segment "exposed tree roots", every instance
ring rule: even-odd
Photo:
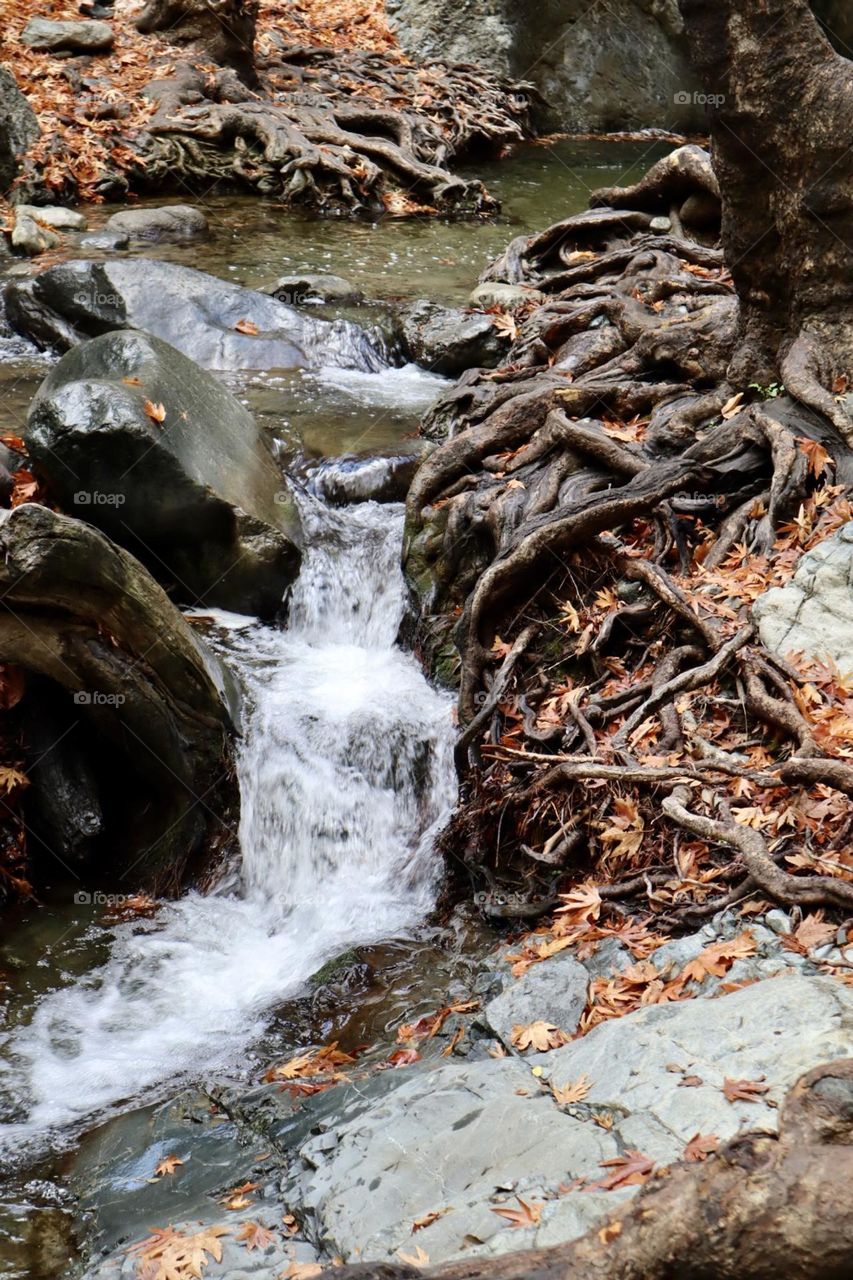
[[[406,550],[408,572],[420,600],[422,649],[438,674],[460,685],[459,771],[466,787],[452,832],[476,888],[512,890],[516,918],[539,913],[579,879],[634,881],[651,867],[670,867],[653,896],[668,923],[687,922],[744,899],[848,910],[853,902],[853,860],[845,853],[852,822],[853,768],[839,756],[849,742],[848,687],[836,672],[797,660],[795,666],[764,648],[750,619],[750,605],[766,587],[787,582],[800,555],[851,517],[844,489],[853,479],[847,412],[826,388],[833,412],[795,374],[789,387],[734,384],[731,371],[741,313],[719,249],[719,192],[705,152],[691,145],[656,165],[635,188],[597,193],[592,210],[512,245],[486,277],[534,286],[547,301],[522,305],[509,362],[497,372],[472,371],[433,409],[424,429],[443,442],[419,471],[410,495]]]
[[[455,162],[498,156],[508,146],[533,135],[533,114],[539,100],[535,89],[471,66],[436,63],[415,66],[394,48],[378,51],[293,44],[280,29],[270,3],[244,0],[151,0],[133,26],[130,15],[116,22],[117,56],[99,61],[96,76],[90,59],[73,59],[56,72],[74,92],[75,127],[84,132],[70,148],[59,123],[34,148],[24,164],[20,186],[29,199],[84,196],[117,199],[131,191],[210,191],[216,184],[253,190],[265,196],[327,212],[407,215],[433,212],[488,213],[498,207],[479,182],[452,173]],[[20,81],[40,106],[38,67],[30,68],[28,51],[21,47],[27,74]],[[152,67],[147,83],[139,77],[144,66]],[[131,62],[135,79],[131,93],[127,81]],[[117,105],[130,91],[133,103]]]

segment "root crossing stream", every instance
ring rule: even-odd
[[[284,630],[232,618],[217,644],[242,684],[247,704],[245,734],[239,762],[242,795],[241,864],[213,894],[194,893],[161,909],[154,919],[118,925],[107,964],[42,1000],[29,1023],[11,1033],[0,1061],[0,1089],[13,1117],[0,1131],[0,1152],[45,1145],[135,1099],[147,1099],[185,1079],[232,1065],[263,1031],[273,1008],[300,988],[326,960],[353,945],[399,934],[422,918],[432,904],[438,871],[432,836],[455,797],[450,700],[429,686],[415,660],[395,646],[405,601],[400,562],[403,508],[369,504],[333,511],[306,498],[303,516],[310,543]]]

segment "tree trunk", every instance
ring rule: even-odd
[[[232,68],[247,84],[255,84],[257,77],[254,62],[254,47],[259,4],[258,0],[149,0],[135,24],[141,33],[157,32],[175,43],[194,46],[199,56],[220,66]]]
[[[546,1250],[458,1261],[424,1271],[392,1263],[358,1265],[325,1273],[328,1280],[505,1280],[846,1280],[853,1272],[853,1060],[848,1059],[816,1068],[796,1083],[785,1100],[778,1137],[758,1132],[737,1137],[706,1163],[681,1165],[649,1183],[633,1201],[578,1241]]]
[[[839,379],[853,372],[853,275],[849,270],[853,236],[853,157],[849,135],[853,64],[833,49],[805,0],[680,0],[693,60],[711,102],[713,157],[723,204],[723,245],[741,304],[741,340],[737,345],[730,380],[738,386],[750,381],[770,382],[782,378],[799,399],[824,413],[850,443],[853,423],[831,394]]]

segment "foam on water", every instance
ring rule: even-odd
[[[0,1149],[48,1141],[133,1099],[153,1097],[179,1082],[233,1064],[263,1030],[272,1008],[295,992],[328,958],[356,943],[399,934],[421,919],[432,903],[438,869],[431,836],[454,800],[450,700],[429,686],[416,663],[394,644],[403,611],[403,584],[399,564],[403,509],[369,504],[333,512],[312,502],[303,511],[310,545],[294,595],[286,631],[258,624],[222,628],[219,644],[244,686],[249,710],[239,765],[242,797],[241,862],[226,885],[206,896],[193,892],[147,921],[118,926],[108,963],[74,985],[46,997],[6,1047],[0,1085],[20,1102],[21,1121],[0,1130]]]

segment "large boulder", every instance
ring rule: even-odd
[[[39,138],[40,130],[35,112],[19,88],[14,76],[8,67],[0,65],[0,193],[5,193],[15,178],[18,170],[18,158]]]
[[[743,1129],[777,1127],[777,1107],[790,1085],[809,1068],[853,1052],[853,992],[833,978],[784,975],[717,998],[648,1007],[604,1024],[563,1048],[524,1061],[513,1057],[416,1069],[391,1082],[357,1084],[304,1106],[299,1132],[287,1121],[268,1130],[274,1143],[297,1142],[289,1180],[282,1187],[283,1198],[327,1252],[351,1260],[384,1260],[411,1246],[413,1222],[429,1219],[416,1238],[433,1262],[483,1252],[496,1253],[557,1243],[577,1236],[618,1203],[617,1191],[565,1190],[575,1177],[591,1183],[606,1176],[600,1163],[635,1149],[661,1165],[677,1160],[697,1132],[725,1141]],[[544,1205],[540,1225],[526,1229],[510,1228],[494,1209],[518,1207],[516,1197]],[[728,1101],[723,1088],[726,1077],[766,1084],[752,1099]],[[560,1107],[549,1085],[562,1089],[582,1079],[587,1091],[577,1104]]]
[[[10,280],[5,291],[8,319],[17,331],[41,344],[64,350],[95,336],[120,328],[143,329],[171,344],[204,368],[223,370],[319,367],[329,364],[364,370],[380,370],[387,362],[377,344],[358,326],[341,321],[330,322],[310,317],[266,295],[180,265],[139,258],[102,263],[82,260],[58,264],[31,278]]]
[[[37,51],[56,53],[63,52],[79,54],[92,54],[108,52],[113,47],[114,35],[112,27],[106,22],[94,20],[72,21],[33,18],[26,25],[20,37],[21,43]]]
[[[544,0],[533,7],[525,0],[389,0],[388,11],[404,50],[423,56],[476,62],[509,75],[534,81],[551,107],[553,122],[570,129],[621,129],[654,126],[684,130],[701,127],[705,107],[689,64],[677,0],[608,0],[607,4],[592,4],[587,0]]]
[[[843,676],[853,676],[853,521],[802,556],[791,580],[784,587],[772,588],[757,598],[753,607],[753,616],[758,624],[761,640],[768,648],[781,655],[799,652],[811,659],[834,661]]]
[[[92,340],[68,352],[46,377],[30,408],[26,436],[35,471],[47,482],[58,501],[133,551],[181,602],[220,607],[267,617],[275,616],[300,564],[301,525],[295,503],[252,416],[221,384],[168,344],[145,333],[119,330]]]
[[[139,561],[87,524],[33,503],[0,512],[0,661],[18,664],[51,684],[55,694],[53,716],[62,714],[66,749],[71,739],[81,764],[73,776],[61,760],[50,776],[80,808],[79,840],[74,840],[64,816],[61,845],[46,848],[67,866],[67,858],[100,834],[101,887],[176,889],[221,830],[221,817],[233,818],[238,801],[229,766],[231,721],[225,698],[225,681],[216,661],[201,648],[183,617]],[[44,845],[34,842],[34,856],[44,856]],[[48,841],[55,814],[47,814],[47,836]],[[92,777],[98,780],[98,794],[92,796]]]

